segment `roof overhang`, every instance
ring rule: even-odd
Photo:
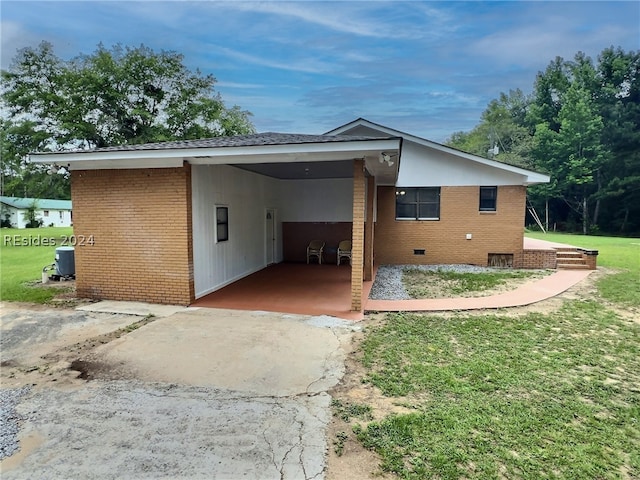
[[[364,159],[369,174],[376,176],[380,184],[394,184],[397,178],[402,138],[397,137],[354,141],[350,140],[327,142],[272,145],[183,148],[144,150],[112,150],[104,151],[33,153],[28,156],[33,163],[62,165],[72,170],[158,168],[180,167],[186,162],[193,165],[234,165],[251,170],[250,165],[264,164],[263,169],[255,168],[254,171],[266,170],[268,164],[276,165],[310,163],[321,166],[323,162],[332,163],[357,159]]]
[[[530,185],[550,182],[550,176],[548,175],[489,159],[444,145],[413,135],[378,124],[362,118],[356,120],[325,133],[325,135],[348,135],[360,127],[363,127],[387,136],[397,136],[402,137],[405,141],[415,143],[434,150],[468,160],[472,162],[512,173],[522,177],[522,185],[526,186]]]

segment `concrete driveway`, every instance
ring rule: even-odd
[[[142,478],[297,479],[324,478],[327,447],[326,428],[330,418],[330,396],[326,393],[344,374],[344,354],[353,330],[359,328],[350,322],[333,318],[207,309],[183,309],[109,341],[94,336],[78,357],[77,341],[83,330],[107,320],[112,325],[129,325],[143,317],[124,314],[83,312],[88,321],[78,321],[79,312],[64,313],[77,321],[60,321],[49,339],[33,334],[41,360],[19,355],[29,343],[29,321],[36,332],[38,312],[3,314],[3,359],[2,388],[18,388],[35,383],[18,401],[15,414],[23,418],[20,429],[21,450],[2,461],[2,478]],[[88,381],[76,379],[78,372],[66,368],[72,364]]]

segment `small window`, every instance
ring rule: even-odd
[[[411,187],[409,188],[396,188],[396,220],[439,220],[440,214],[440,187]]]
[[[48,217],[49,215],[49,211],[47,210],[45,210],[43,211],[44,217]]]
[[[229,237],[228,207],[216,207],[215,211],[216,213],[216,242],[228,241]]]
[[[63,211],[59,211],[59,217],[62,221],[63,217]]]
[[[479,211],[496,211],[497,199],[497,187],[493,186],[489,187],[480,187],[479,204]]]

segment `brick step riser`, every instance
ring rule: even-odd
[[[584,259],[580,258],[557,258],[557,263],[560,264],[579,264],[586,265],[587,263]]]

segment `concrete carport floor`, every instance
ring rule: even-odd
[[[84,365],[91,381],[70,388],[38,388],[23,397],[16,410],[24,418],[20,437],[27,448],[19,462],[2,462],[2,478],[136,478],[303,479],[324,477],[327,446],[326,428],[330,419],[330,397],[327,392],[344,374],[344,349],[357,325],[334,317],[290,315],[273,313],[188,308],[157,320],[93,350]]]

